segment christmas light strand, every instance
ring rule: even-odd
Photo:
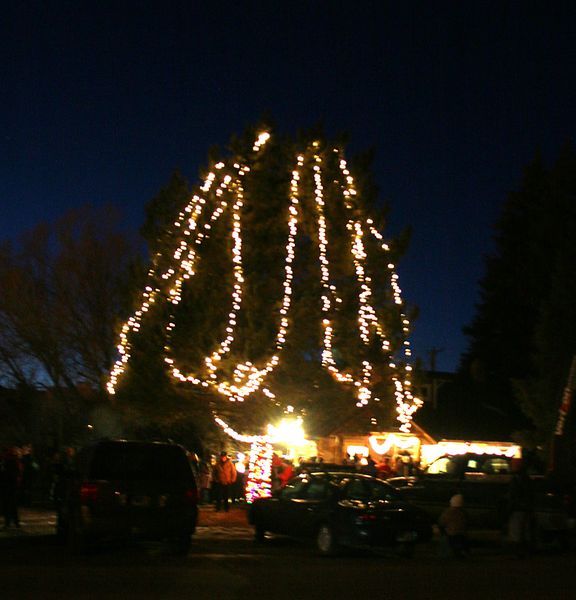
[[[358,376],[339,371],[333,355],[332,340],[334,332],[333,320],[342,301],[331,279],[323,178],[323,155],[319,142],[314,142],[310,151],[298,155],[290,184],[283,286],[284,293],[278,317],[273,355],[259,367],[248,361],[234,365],[231,381],[226,377],[221,366],[224,358],[231,353],[243,297],[244,275],[242,256],[242,209],[245,202],[243,180],[250,171],[249,165],[235,163],[228,168],[224,162],[217,163],[199,188],[203,195],[194,195],[173,225],[180,234],[178,243],[171,255],[171,264],[163,273],[159,266],[163,261],[162,253],[158,253],[148,274],[150,284],[145,287],[139,307],[122,327],[118,347],[119,356],[110,374],[107,391],[114,394],[118,381],[130,359],[131,337],[140,331],[143,319],[153,303],[159,300],[168,301],[174,308],[181,302],[183,286],[194,277],[199,250],[225,212],[230,210],[232,226],[230,234],[232,242],[233,287],[225,334],[211,354],[205,357],[199,373],[187,372],[173,354],[171,346],[172,333],[177,324],[173,309],[165,327],[166,339],[164,359],[174,380],[210,388],[232,401],[242,401],[260,389],[270,400],[275,400],[274,393],[262,385],[279,363],[279,358],[289,332],[289,316],[292,300],[293,264],[300,211],[299,184],[306,161],[312,166],[322,296],[321,301],[323,336],[322,364],[337,381],[354,387],[358,407],[365,407],[371,400],[378,401],[371,392],[374,368],[369,360],[363,360]],[[372,304],[372,277],[367,271],[366,261],[368,257],[364,239],[369,231],[383,251],[389,252],[389,248],[371,220],[359,218],[355,200],[358,195],[353,178],[339,149],[334,149],[342,181],[334,181],[339,185],[344,205],[350,214],[346,227],[350,237],[350,249],[358,290],[358,334],[362,345],[367,348],[377,334],[384,355],[388,357],[401,431],[410,430],[412,416],[422,402],[411,393],[410,343],[407,338],[411,327],[406,315],[401,311],[403,338],[404,364],[399,367],[391,356],[391,344]],[[388,263],[389,279],[395,304],[403,306],[398,279],[393,263]],[[266,131],[254,141],[253,150],[257,154],[271,137]],[[216,202],[211,214],[202,222],[207,205]],[[254,436],[242,436],[244,441],[255,440]],[[234,431],[217,421],[228,432]]]
[[[249,455],[249,464],[245,495],[247,502],[251,503],[258,498],[271,496],[272,490],[272,477],[273,447],[272,443],[265,439],[260,439],[252,442]]]
[[[140,305],[122,326],[117,347],[120,357],[116,360],[110,373],[107,385],[107,392],[114,395],[119,379],[124,372],[131,357],[131,349],[130,336],[140,332],[142,319],[156,301],[157,297],[161,294],[161,290],[155,283],[159,276],[157,270],[163,253],[158,252],[154,257],[152,265],[147,274],[149,282],[145,287],[141,297]],[[174,226],[181,227],[186,218],[188,222],[188,228],[184,228],[184,235],[188,236],[196,229],[196,225],[206,201],[202,196],[194,195],[183,211],[180,212]],[[204,193],[209,191],[215,179],[215,174],[211,171],[200,188]],[[167,281],[177,273],[171,266],[159,278]],[[174,257],[178,257],[179,250],[175,250]],[[181,267],[189,270],[188,263]]]
[[[389,356],[391,351],[391,344],[382,325],[377,318],[376,313],[368,298],[372,297],[371,277],[365,275],[364,262],[367,257],[363,242],[364,232],[360,221],[351,219],[348,223],[348,229],[354,232],[354,240],[352,251],[358,282],[362,290],[359,299],[360,303],[359,320],[362,340],[365,344],[369,343],[369,330],[368,323],[372,325],[381,342],[381,350],[385,356]],[[401,311],[400,316],[402,322],[404,363],[404,373],[399,375],[397,363],[391,358],[389,365],[395,392],[397,418],[400,423],[400,430],[406,432],[410,431],[413,414],[422,406],[422,400],[413,395],[411,378],[412,368],[410,364],[411,352],[409,337],[410,323],[406,315]],[[342,156],[340,150],[334,149],[339,158],[339,169],[346,182],[343,186],[344,203],[349,212],[354,210],[354,198],[359,194],[355,188],[354,179],[348,168],[346,160]],[[403,307],[403,302],[394,263],[389,262],[387,266],[389,273],[389,279],[395,304]],[[372,219],[366,219],[366,224],[370,232],[379,243],[382,250],[386,253],[390,253],[390,247],[385,243],[382,235],[373,225]],[[363,361],[366,368],[365,379],[368,380],[369,362]]]
[[[404,338],[403,345],[403,349],[405,361],[404,368],[404,374],[400,377],[397,372],[393,372],[392,379],[395,389],[396,408],[398,421],[401,423],[400,430],[407,433],[411,427],[411,421],[415,412],[422,406],[423,402],[419,397],[415,396],[411,390],[412,382],[411,376],[413,369],[409,362],[412,356],[411,345],[408,337],[410,330],[410,321],[405,313],[401,311],[400,316]],[[401,290],[398,283],[398,276],[395,271],[395,266],[392,262],[387,264],[390,274],[390,284],[393,291],[394,300],[397,305],[404,305],[401,296]],[[374,227],[372,221],[368,218],[367,223],[373,236],[380,244],[380,248],[385,252],[389,252],[390,248],[379,231]],[[391,368],[396,368],[395,364],[391,363]]]
[[[164,360],[170,365],[172,376],[182,382],[187,382],[198,385],[215,387],[218,392],[232,400],[243,400],[260,388],[266,376],[270,374],[279,363],[278,354],[285,343],[289,325],[288,316],[291,303],[294,253],[298,219],[298,190],[299,172],[297,168],[292,173],[288,227],[288,237],[284,270],[285,274],[283,285],[284,293],[275,345],[277,351],[262,367],[258,368],[250,362],[240,363],[235,366],[233,374],[233,383],[220,379],[217,374],[218,364],[223,356],[227,354],[233,341],[238,312],[241,308],[243,275],[241,245],[241,219],[240,210],[243,204],[243,189],[239,179],[235,184],[237,198],[233,210],[234,269],[236,281],[233,294],[233,302],[226,331],[229,336],[220,344],[220,348],[204,360],[209,374],[207,379],[190,373],[184,375],[171,355]],[[271,399],[275,399],[274,394],[265,387],[262,392]],[[245,165],[239,169],[240,176],[250,170]],[[298,167],[302,165],[303,157],[299,156]],[[170,329],[174,328],[174,323],[170,323]]]
[[[180,293],[184,280],[193,277],[196,252],[191,244],[201,245],[207,238],[212,225],[209,223],[204,226],[205,232],[198,231],[198,222],[206,204],[206,196],[211,189],[217,177],[215,171],[210,171],[200,188],[204,195],[200,196],[195,194],[174,223],[174,227],[179,228],[184,235],[173,255],[174,260],[180,261],[178,270],[170,267],[161,275],[156,271],[163,257],[161,251],[155,255],[152,266],[147,275],[150,282],[145,288],[140,305],[122,326],[117,347],[120,356],[114,364],[106,386],[108,393],[114,394],[120,378],[124,373],[131,357],[131,346],[130,337],[140,331],[142,319],[162,292],[158,286],[152,286],[159,279],[167,281],[173,278],[177,279],[169,292],[169,301],[176,304],[181,300]],[[253,144],[253,151],[258,153],[270,138],[269,132],[262,132]],[[228,205],[223,200],[209,218],[212,223],[218,220]],[[231,177],[227,174],[216,191],[216,196],[220,197],[228,187]],[[225,165],[222,161],[213,166],[218,173]],[[169,332],[176,326],[171,320],[165,329]],[[234,164],[236,171],[240,170],[240,165]],[[186,219],[189,227],[182,227]],[[181,257],[187,251],[186,258]]]

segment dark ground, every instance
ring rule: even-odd
[[[56,543],[54,535],[54,515],[51,511],[22,510],[23,530],[19,533],[13,531],[0,533],[0,596],[1,600],[32,599],[68,599],[151,598],[166,599],[190,597],[196,600],[252,600],[258,598],[273,598],[279,600],[354,599],[359,598],[392,600],[451,599],[568,599],[576,597],[576,552],[559,553],[551,549],[538,549],[533,555],[523,559],[516,558],[494,532],[473,535],[474,545],[470,559],[460,560],[445,557],[440,550],[439,539],[419,549],[414,559],[403,559],[390,552],[345,554],[332,559],[318,557],[312,547],[279,537],[269,539],[263,544],[254,544],[243,506],[236,506],[228,513],[217,513],[210,507],[202,507],[198,529],[188,558],[173,558],[159,545],[128,545],[104,548],[85,556],[74,557]]]

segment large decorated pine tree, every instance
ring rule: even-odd
[[[151,265],[132,314],[121,327],[118,358],[109,376],[108,391],[121,396],[136,387],[154,403],[161,403],[166,395],[183,395],[191,408],[201,407],[232,435],[245,433],[262,434],[267,422],[286,411],[305,416],[308,430],[325,432],[354,417],[367,431],[395,425],[406,432],[420,402],[412,392],[408,311],[402,299],[395,265],[403,244],[385,241],[382,234],[385,209],[378,204],[370,172],[365,166],[356,173],[348,164],[341,145],[318,136],[274,137],[264,128],[232,140],[228,149],[215,157],[197,189],[188,191],[186,181],[178,174],[148,208],[148,218],[144,228],[151,252]]]

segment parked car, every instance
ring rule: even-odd
[[[254,527],[256,540],[263,541],[267,532],[315,541],[318,551],[325,556],[335,554],[341,547],[364,548],[395,547],[406,554],[411,554],[416,543],[430,541],[432,534],[432,521],[425,512],[406,502],[400,493],[387,483],[374,477],[351,472],[318,471],[300,474],[272,496],[255,500],[249,510],[249,521]]]
[[[72,551],[81,551],[91,544],[117,539],[133,539],[166,540],[176,554],[186,554],[190,547],[192,535],[196,528],[198,513],[198,493],[195,478],[184,449],[177,444],[119,440],[98,442],[80,450],[77,455],[75,464],[66,481],[64,497],[58,511],[57,531],[60,537],[66,540]]]
[[[388,482],[403,493],[412,503],[428,512],[435,521],[448,505],[450,498],[457,493],[463,494],[470,529],[505,529],[508,515],[508,493],[513,471],[513,458],[497,455],[468,453],[461,455],[445,455],[435,460],[421,473],[415,476],[389,478]],[[542,541],[563,540],[570,534],[571,523],[567,498],[543,475],[532,472],[531,477],[534,497],[534,512],[538,536]]]

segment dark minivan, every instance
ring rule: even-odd
[[[117,440],[106,440],[94,443],[78,452],[75,466],[68,475],[64,497],[58,512],[57,533],[66,540],[72,552],[81,552],[94,543],[122,539],[165,540],[176,554],[187,554],[198,519],[198,492],[195,477],[183,447],[170,443]]]

